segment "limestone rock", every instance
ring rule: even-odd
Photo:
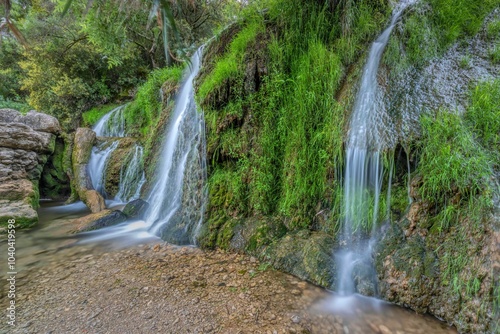
[[[32,151],[39,153],[50,153],[54,150],[55,140],[55,136],[50,133],[34,131],[32,128],[27,125],[20,123],[0,123],[0,144],[2,147]]]
[[[54,151],[56,136],[60,131],[59,123],[54,117],[33,111],[24,116],[16,110],[10,109],[0,109],[0,199],[0,224],[6,224],[9,219],[15,219],[18,227],[29,227],[36,223],[38,219],[36,209],[39,197],[38,186],[41,174],[49,155]]]
[[[134,145],[137,141],[136,139],[127,137],[122,138],[114,138],[110,139],[106,138],[108,140],[114,141],[118,141],[118,145],[114,151],[110,155],[107,161],[106,166],[106,170],[104,174],[105,178],[104,180],[106,192],[110,197],[114,197],[117,193],[119,188],[120,176],[121,171],[122,167],[130,163],[130,160],[135,146]],[[98,137],[98,141],[100,140],[104,140],[104,138]]]
[[[19,228],[23,228],[30,227],[36,224],[38,220],[37,212],[36,211],[31,204],[20,201],[13,201],[1,199],[0,202],[0,223],[6,224],[8,220],[13,219],[16,221],[16,226]]]
[[[0,123],[17,123],[21,122],[23,116],[22,115],[19,111],[12,109],[0,109]]]
[[[124,222],[128,217],[119,210],[111,210],[107,209],[99,212],[94,213],[75,220],[73,222],[75,226],[74,232],[81,232],[90,231],[114,225]]]
[[[0,184],[0,198],[11,201],[22,201],[27,198],[33,197],[34,191],[33,183],[25,179],[20,179],[22,180],[4,182]]]
[[[78,164],[85,164],[89,161],[91,153],[92,148],[95,142],[96,136],[94,131],[88,128],[78,128],[75,133],[73,153],[72,159],[73,165]]]
[[[45,132],[54,134],[58,134],[62,131],[59,123],[56,118],[46,114],[38,112],[34,110],[31,110],[23,117],[22,122],[30,127],[36,131]]]
[[[93,213],[95,213],[105,209],[106,208],[104,199],[103,198],[96,190],[90,189],[92,190],[85,190],[80,196],[82,200],[89,208]]]

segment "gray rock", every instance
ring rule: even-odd
[[[0,109],[0,219],[0,225],[6,225],[9,219],[15,219],[17,227],[29,227],[36,223],[38,218],[35,209],[38,204],[38,185],[42,170],[50,154],[54,151],[56,134],[60,132],[60,126],[56,118],[32,110],[25,116],[13,109]]]
[[[129,217],[134,218],[141,218],[148,209],[149,207],[149,203],[141,199],[137,199],[125,204],[127,205],[123,208],[122,212]]]
[[[23,116],[22,115],[19,111],[12,109],[0,109],[0,123],[19,123]]]
[[[25,124],[19,123],[0,123],[0,146],[2,147],[32,151],[39,153],[50,153],[54,150],[55,140],[55,136],[50,133],[34,131],[32,128]]]
[[[21,122],[29,126],[34,130],[37,131],[50,133],[57,134],[61,132],[61,128],[59,123],[57,119],[49,115],[35,111],[36,110],[30,110],[23,118]]]
[[[102,211],[88,215],[84,217],[78,219],[73,222],[76,226],[75,227],[75,232],[84,232],[99,229],[106,227],[115,225],[125,221],[128,217],[119,210],[110,211],[112,210],[102,210]]]
[[[91,155],[92,148],[96,140],[96,135],[94,131],[88,128],[77,128],[74,139],[74,145],[72,155],[72,166],[74,178],[74,185],[80,199],[95,213],[105,209],[105,205],[104,198],[96,191],[93,188],[89,174],[88,175],[87,165]]]

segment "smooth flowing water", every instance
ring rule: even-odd
[[[95,125],[93,129],[97,136],[102,137],[125,137],[126,134],[125,129],[125,124],[124,111],[127,105],[126,104],[116,108],[112,110],[101,118]]]
[[[104,185],[106,166],[110,157],[119,144],[119,138],[126,137],[125,118],[125,109],[127,105],[122,105],[112,110],[101,118],[95,125],[93,129],[97,137],[113,138],[109,141],[105,141],[93,147],[88,166],[89,174],[94,188],[106,198],[107,194]],[[136,143],[133,150],[130,153],[130,158],[124,160],[126,161],[120,171],[119,189],[114,199],[119,202],[127,202],[131,200],[139,198],[141,189],[146,180],[142,161],[143,155],[143,147]]]
[[[204,123],[202,115],[198,112],[194,96],[193,84],[200,67],[202,47],[192,57],[188,72],[175,101],[175,108],[170,120],[166,134],[165,142],[163,144],[159,167],[157,171],[158,178],[147,199],[150,206],[145,219],[150,226],[149,230],[151,234],[160,235],[165,239],[179,243],[194,242],[194,235],[200,222],[192,217],[188,219],[182,214],[183,204],[186,198],[184,193],[186,174],[191,167],[189,162],[201,162],[195,157],[203,157],[204,137]],[[185,207],[186,210],[199,211],[203,209],[202,199],[196,207]],[[199,196],[203,196],[203,190],[198,189]],[[204,183],[204,180],[193,180],[199,183]],[[198,167],[204,169],[203,163]]]
[[[143,149],[141,145],[136,144],[132,153],[132,157],[130,158],[129,163],[122,166],[120,173],[120,179],[118,192],[115,197],[116,200],[124,203],[135,199],[139,198],[141,189],[146,180],[145,175],[143,168],[142,162],[143,154]]]
[[[118,146],[118,141],[111,142],[113,143],[104,142],[99,145],[93,147],[90,159],[88,165],[88,169],[92,184],[93,188],[100,193],[106,198],[106,193],[104,185],[104,174],[106,167],[107,162],[110,156],[113,152]]]
[[[377,74],[381,58],[392,31],[396,23],[405,9],[412,2],[408,1],[400,4],[395,8],[389,25],[372,45],[363,72],[360,86],[350,123],[348,140],[346,152],[346,163],[344,179],[344,210],[345,218],[341,240],[345,248],[336,255],[340,270],[338,278],[338,292],[343,295],[348,295],[358,292],[372,295],[376,293],[376,286],[371,283],[364,287],[360,287],[360,280],[364,280],[374,274],[371,264],[371,253],[372,243],[369,239],[369,235],[376,226],[379,215],[379,202],[382,186],[383,166],[381,156],[382,150],[389,148],[395,137],[392,123],[383,105],[382,95],[377,82]]]

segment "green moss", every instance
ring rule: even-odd
[[[252,22],[249,23],[238,33],[230,44],[227,53],[217,61],[215,67],[205,79],[198,89],[198,96],[200,100],[204,100],[212,92],[217,89],[228,80],[237,76],[241,71],[241,67],[247,47],[254,41],[258,34],[264,32],[264,26],[262,18],[257,15],[255,15]]]
[[[36,218],[32,219],[16,217],[15,219],[15,223],[16,229],[23,229],[30,228],[36,225],[38,221],[38,219]],[[8,220],[13,218],[11,217],[1,217],[0,220],[0,227],[2,227],[6,228],[8,225]]]
[[[440,46],[444,48],[451,44],[461,37],[469,35],[470,36],[476,34],[482,26],[485,17],[499,4],[498,0],[426,0],[430,5],[432,9],[430,16],[440,40]]]
[[[492,40],[500,38],[500,19],[497,19],[493,20],[487,24],[486,31],[487,37]]]
[[[118,106],[117,104],[105,104],[107,105],[103,105],[97,106],[87,111],[82,114],[83,123],[82,126],[87,127],[91,127],[97,123],[103,116]]]
[[[183,71],[182,67],[172,67],[154,70],[150,73],[145,83],[139,87],[133,102],[130,103],[125,110],[125,118],[126,126],[129,131],[129,135],[134,136],[146,136],[151,133],[157,124],[162,111],[162,102],[168,102],[163,100],[162,94],[167,97],[175,92],[177,86],[181,80]],[[159,92],[162,87],[162,93]]]

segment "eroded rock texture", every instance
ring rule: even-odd
[[[18,227],[28,227],[33,225],[38,221],[37,210],[39,195],[38,186],[43,167],[49,156],[54,152],[56,137],[61,131],[58,120],[51,116],[31,110],[25,116],[13,109],[0,109],[0,225],[6,224],[9,219],[15,219]]]

